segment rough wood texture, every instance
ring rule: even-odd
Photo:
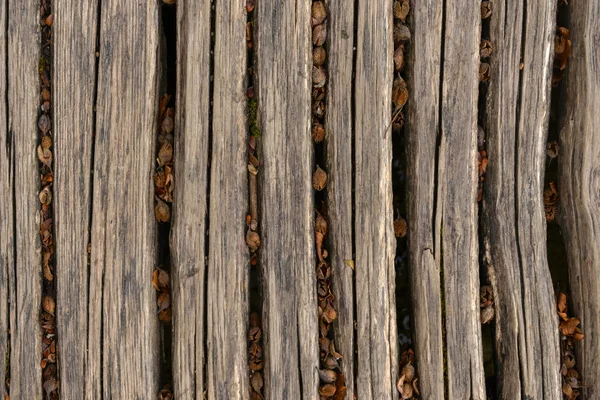
[[[0,208],[0,356],[2,360],[10,359],[8,338],[10,317],[9,310],[9,298],[14,296],[13,288],[14,282],[12,275],[14,268],[14,214],[13,191],[13,177],[14,173],[13,156],[14,143],[8,129],[7,76],[6,62],[7,58],[6,38],[7,28],[6,13],[7,7],[6,0],[0,0],[0,43],[5,44],[0,47],[0,100],[0,148],[0,204],[3,204]],[[4,383],[8,372],[6,368],[0,368],[0,399],[6,396]]]
[[[328,4],[329,8],[328,38],[327,47],[328,55],[327,112],[325,121],[326,137],[328,181],[327,187],[328,195],[329,258],[333,271],[333,289],[338,318],[334,324],[335,342],[337,350],[343,357],[341,364],[347,389],[346,399],[354,399],[354,342],[354,270],[344,261],[353,259],[353,212],[352,207],[353,185],[353,125],[352,110],[353,81],[354,3],[341,0],[330,0]]]
[[[155,221],[153,209],[153,183],[152,178],[158,106],[158,49],[160,29],[157,2],[123,2],[116,0],[103,0],[102,7],[99,75],[97,107],[97,127],[94,169],[90,290],[89,363],[85,396],[89,398],[138,399],[155,397],[158,392],[159,353],[158,322],[155,305],[156,294],[151,282],[152,272],[155,266]]]
[[[55,235],[58,246],[56,254],[57,316],[57,327],[60,349],[58,353],[61,379],[61,399],[82,399],[86,391],[85,372],[89,365],[87,336],[88,332],[88,268],[89,214],[91,203],[91,170],[94,121],[93,117],[95,84],[97,1],[82,2],[70,0],[54,0],[55,19],[53,24],[54,44],[54,83],[53,88],[55,179],[54,183]]]
[[[570,7],[572,51],[566,73],[566,123],[560,134],[561,142],[559,164],[560,172],[559,191],[561,198],[561,222],[568,255],[571,299],[575,314],[581,321],[585,339],[578,344],[577,365],[584,384],[583,399],[600,399],[600,277],[600,212],[600,142],[597,137],[600,127],[600,56],[598,41],[600,4],[593,0],[574,2]]]
[[[477,123],[479,52],[481,19],[480,0],[471,0],[466,2],[447,3],[445,9],[444,55],[442,77],[441,110],[441,141],[439,150],[436,225],[440,230],[440,259],[443,283],[443,305],[445,312],[445,337],[448,387],[447,396],[451,399],[486,399],[483,368],[479,303],[478,222],[477,189]]]
[[[444,367],[442,325],[440,263],[440,244],[437,230],[435,200],[437,135],[440,129],[439,115],[442,37],[442,25],[443,3],[435,0],[413,1],[410,20],[411,24],[412,40],[408,47],[410,61],[407,66],[409,97],[406,122],[407,156],[408,248],[409,254],[413,312],[413,334],[416,358],[418,366],[420,391],[424,399],[444,399]]]
[[[248,211],[247,128],[246,91],[246,25],[245,0],[216,3],[215,81],[213,100],[213,136],[209,224],[210,230],[208,280],[208,334],[208,397],[212,399],[249,399],[249,392],[247,354],[249,256],[248,248],[245,242],[245,216]]]
[[[38,31],[39,11],[39,1],[24,1],[10,4],[8,12],[8,79],[10,83],[8,88],[9,120],[8,133],[13,164],[9,171],[13,172],[14,186],[13,193],[15,216],[15,261],[14,270],[10,271],[15,286],[10,305],[11,347],[11,377],[10,396],[16,399],[42,399],[42,379],[40,363],[42,356],[39,317],[41,301],[41,244],[39,236],[39,218],[40,204],[38,199],[39,181],[39,173],[36,149],[38,144],[37,131],[37,124],[39,97],[39,86],[38,67],[40,55],[40,36]]]
[[[259,122],[262,133],[263,165],[259,173],[262,192],[260,196],[263,240],[261,251],[261,265],[264,282],[263,333],[265,352],[265,394],[266,398],[313,399],[318,397],[318,335],[314,235],[314,217],[312,184],[311,94],[311,76],[312,54],[309,1],[283,0],[276,7],[259,1],[256,10],[256,44]]]
[[[357,235],[355,269],[356,276],[357,332],[358,357],[357,372],[357,397],[361,399],[390,399],[398,397],[395,385],[398,374],[397,328],[395,302],[395,278],[394,259],[396,244],[393,228],[392,184],[391,180],[392,144],[391,132],[387,130],[391,120],[392,59],[393,49],[391,8],[384,2],[370,2],[360,0],[358,4],[357,50],[355,90],[355,146],[355,231]]]
[[[178,64],[175,133],[175,183],[172,226],[171,231],[173,310],[173,364],[174,394],[177,399],[201,399],[205,388],[204,376],[205,344],[204,332],[205,304],[205,277],[207,196],[209,139],[210,75],[210,42],[211,38],[210,1],[180,1],[177,7],[177,50]]]

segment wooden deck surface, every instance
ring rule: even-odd
[[[250,19],[246,10],[252,0],[212,1],[176,0],[176,40],[167,43],[162,23],[167,6],[158,1],[52,0],[52,138],[57,360],[61,399],[150,399],[167,386],[176,399],[253,399],[248,363],[249,312],[260,311],[262,322],[262,389],[265,399],[320,399],[320,354],[315,219],[323,204],[316,203],[312,180],[316,155],[312,135],[313,58],[312,1],[280,0],[276,5],[257,0]],[[482,24],[481,1],[451,2],[411,0],[403,72],[410,98],[405,108],[407,238],[412,342],[422,399],[487,399],[491,383],[485,376],[479,286],[488,281],[494,292],[494,390],[497,398],[561,399],[561,348],[555,294],[548,262],[543,198],[556,20],[556,0],[495,2],[492,17]],[[392,155],[397,133],[391,129],[394,73],[394,1],[327,1],[325,153],[327,175],[327,248],[337,315],[332,326],[340,372],[344,375],[346,399],[397,399],[402,366],[398,329]],[[0,397],[9,392],[12,399],[44,399],[40,315],[43,289],[40,221],[38,137],[41,0],[0,1],[0,201],[0,355],[7,363],[0,371]],[[576,346],[585,399],[600,399],[600,116],[600,64],[598,0],[584,0],[570,5],[572,52],[563,80],[565,109],[560,128],[559,220],[567,251],[572,310],[587,336]],[[160,99],[170,85],[173,76],[174,131],[172,215],[167,229],[155,220],[155,166],[157,162]],[[152,278],[157,266],[169,271],[171,324],[159,322]],[[257,105],[259,164],[249,166],[249,82],[253,82],[253,104]],[[494,44],[490,80],[483,91],[479,76],[482,32]],[[248,214],[256,214],[261,243],[256,267],[247,244]],[[483,129],[488,162],[482,201],[478,202],[478,153]],[[247,22],[251,27],[253,58],[247,55]],[[176,62],[166,64],[167,46],[175,47]],[[251,275],[260,276],[260,291],[251,289]]]

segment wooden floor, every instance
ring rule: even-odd
[[[175,399],[249,399],[248,342],[251,260],[246,240],[246,216],[249,212],[246,1],[177,0],[174,180],[175,186],[169,242],[172,319],[167,335],[157,315],[153,271],[160,265],[153,178],[160,97],[165,93],[167,67],[161,1],[53,0],[53,181],[57,355],[61,399],[155,399],[169,374]],[[561,399],[563,380],[555,291],[549,269],[543,199],[556,23],[557,0],[496,2],[486,32],[495,49],[489,60],[491,75],[483,105],[480,100],[481,1],[412,0],[408,23],[411,36],[405,58],[409,100],[405,108],[407,213],[412,335],[421,399],[486,399],[479,298],[481,281],[490,281],[495,296],[494,345],[496,394],[499,399]],[[334,330],[349,399],[397,399],[401,350],[397,330],[396,284],[392,158],[392,110],[394,38],[394,1],[328,1],[326,146],[328,247],[337,312]],[[314,153],[311,131],[312,54],[311,1],[283,0],[271,3],[257,0],[254,14],[254,71],[262,161],[257,176],[261,239],[260,262],[262,316],[264,356],[264,396],[269,399],[319,399],[319,346],[315,236],[315,199],[312,184]],[[0,354],[10,368],[0,368],[0,383],[9,378],[11,399],[42,399],[42,332],[39,323],[43,289],[38,192],[40,188],[37,123],[39,110],[40,0],[0,1],[0,286]],[[600,93],[599,0],[569,2],[571,55],[561,83],[565,116],[559,122],[558,220],[568,255],[570,312],[579,318],[586,338],[577,344],[576,359],[585,399],[600,399]],[[479,125],[485,133],[488,162],[481,203],[477,198]],[[169,367],[162,366],[164,341],[170,341]]]

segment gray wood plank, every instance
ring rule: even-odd
[[[477,124],[479,51],[481,23],[480,0],[472,0],[446,5],[441,103],[441,138],[438,163],[437,219],[440,223],[440,259],[443,281],[445,320],[445,339],[448,383],[447,396],[451,399],[459,398],[486,399],[483,368],[479,303],[478,222],[477,187]]]
[[[126,399],[153,398],[158,392],[159,351],[158,322],[155,306],[156,293],[151,283],[155,260],[155,221],[153,207],[153,172],[158,103],[158,82],[159,6],[157,2],[123,2],[115,0],[103,0],[102,7],[99,76],[97,106],[97,127],[94,168],[89,325],[89,355],[90,365],[87,371],[86,397],[99,398],[101,391],[103,398]]]
[[[174,394],[177,399],[202,399],[205,388],[205,277],[207,196],[209,140],[210,77],[211,3],[207,1],[186,1],[177,3],[177,48],[178,60],[175,132],[175,182],[172,225],[171,232],[173,311],[173,364]]]
[[[413,2],[409,19],[412,39],[408,47],[408,59],[413,61],[407,64],[407,81],[410,99],[407,104],[405,136],[407,140],[407,177],[408,245],[412,294],[414,345],[419,374],[419,388],[424,399],[444,399],[444,364],[443,351],[440,266],[440,247],[439,234],[437,230],[435,200],[437,135],[440,129],[440,93],[443,3],[435,0]]]
[[[327,84],[327,112],[325,120],[328,176],[327,191],[328,200],[329,258],[333,271],[333,291],[337,308],[337,319],[334,323],[334,332],[337,351],[343,355],[341,366],[347,388],[346,399],[354,399],[355,380],[354,375],[354,270],[345,261],[353,259],[353,218],[352,201],[353,191],[352,184],[353,164],[352,155],[353,125],[352,93],[353,85],[354,3],[341,0],[329,0],[327,56],[328,79]]]
[[[312,187],[311,88],[312,45],[310,23],[311,1],[283,0],[276,7],[259,1],[254,12],[257,23],[255,43],[257,62],[259,125],[262,132],[262,167],[259,172],[262,234],[261,265],[264,282],[263,331],[265,354],[265,394],[266,398],[313,399],[318,397],[318,335],[314,235],[314,217]]]
[[[208,352],[208,397],[215,399],[249,399],[247,351],[249,267],[249,251],[245,241],[245,217],[248,211],[247,124],[246,93],[246,0],[237,0],[228,2],[216,2],[216,12],[213,110],[213,136],[209,222],[210,229],[208,279],[208,332],[207,336]]]
[[[0,359],[10,360],[9,327],[10,329],[9,299],[14,296],[13,287],[14,281],[12,275],[15,266],[14,261],[14,214],[13,191],[13,178],[14,170],[12,161],[14,144],[8,129],[7,76],[6,61],[8,56],[6,45],[1,45],[0,50],[0,98],[3,99],[0,104],[0,205],[0,257]],[[2,0],[0,4],[0,43],[6,43],[7,24],[6,15],[7,6],[6,1]],[[6,394],[5,379],[10,377],[10,371],[5,368],[0,368],[0,398],[4,398]]]
[[[358,398],[391,399],[398,396],[395,384],[398,377],[398,360],[395,297],[395,276],[394,261],[396,242],[393,230],[392,178],[392,138],[387,129],[392,119],[390,105],[392,94],[392,58],[393,52],[392,27],[392,10],[390,4],[360,0],[357,5],[358,16],[355,94],[355,214],[356,249],[355,272],[356,276],[357,332],[358,359],[357,368],[357,386],[356,393]]]
[[[16,3],[11,3],[8,12],[8,80],[10,84],[8,88],[8,113],[9,123],[8,132],[12,156],[14,179],[15,230],[16,234],[14,238],[16,250],[13,278],[15,287],[15,295],[10,301],[11,329],[11,398],[42,399],[42,379],[40,363],[42,356],[41,328],[39,322],[41,299],[41,244],[39,234],[39,216],[40,204],[38,198],[39,185],[40,180],[36,150],[38,144],[37,131],[37,124],[39,97],[39,83],[38,66],[40,57],[39,12],[39,1],[24,1]]]
[[[600,316],[600,249],[598,245],[600,241],[600,143],[597,138],[600,127],[600,115],[597,111],[600,106],[600,55],[597,38],[600,27],[597,16],[600,12],[599,1],[589,0],[574,3],[569,7],[570,11],[572,50],[566,73],[566,122],[560,134],[559,191],[561,198],[561,223],[568,256],[571,299],[575,317],[579,318],[586,336],[578,345],[576,360],[583,384],[583,399],[600,399]]]
[[[53,26],[54,40],[54,80],[53,93],[55,176],[54,186],[55,232],[57,247],[56,257],[57,319],[57,327],[60,349],[58,353],[61,379],[61,399],[83,399],[86,392],[86,372],[90,363],[88,359],[88,279],[90,271],[88,266],[89,212],[91,205],[91,188],[92,148],[94,137],[94,109],[97,13],[97,1],[82,2],[69,0],[54,0],[55,17]]]

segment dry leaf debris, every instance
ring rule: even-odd
[[[482,324],[486,324],[492,321],[495,315],[494,296],[492,287],[488,285],[485,285],[480,288],[480,318]]]
[[[172,196],[174,187],[173,170],[173,141],[174,119],[174,108],[167,108],[171,98],[167,93],[160,98],[159,107],[159,118],[157,142],[157,154],[155,171],[153,175],[155,191],[155,218],[162,223],[170,222],[172,204],[173,200]]]
[[[559,318],[559,327],[561,342],[561,356],[562,362],[561,367],[563,399],[572,400],[578,399],[581,394],[579,390],[583,385],[576,367],[575,351],[574,347],[576,342],[584,339],[584,335],[580,327],[580,319],[568,316],[567,301],[567,294],[560,292],[557,297],[557,311]]]
[[[418,376],[416,375],[414,351],[410,348],[402,353],[400,361],[400,377],[396,385],[401,400],[405,400],[416,399],[420,394],[418,387]]]
[[[552,181],[553,182],[549,182],[548,187],[544,191],[544,197],[543,195],[544,202],[546,221],[554,221],[558,207],[559,200],[560,200],[556,184]]]
[[[394,77],[392,89],[392,129],[394,133],[400,133],[404,125],[404,118],[403,109],[408,100],[409,95],[406,83],[402,76],[402,72],[405,64],[405,54],[408,43],[411,39],[411,34],[406,22],[410,9],[410,0],[395,0],[393,5],[394,23],[393,33],[394,51],[393,57],[394,65]]]

